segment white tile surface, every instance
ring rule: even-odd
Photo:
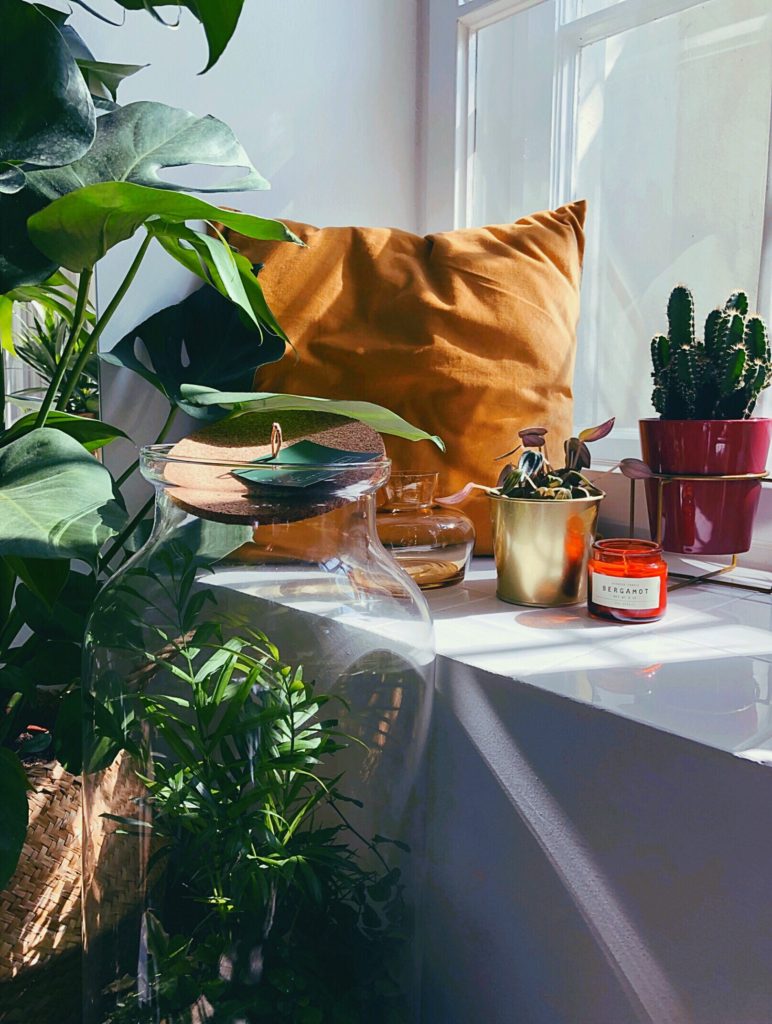
[[[672,592],[666,615],[658,623],[618,624],[592,618],[584,606],[553,609],[536,609],[506,604],[495,597],[495,570],[491,559],[476,559],[465,584],[427,595],[435,620],[438,653],[448,659],[558,693],[722,749],[746,753],[751,758],[772,764],[772,713],[769,706],[772,687],[772,597],[708,584]]]

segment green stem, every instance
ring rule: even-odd
[[[105,554],[99,559],[98,568],[100,572],[107,568],[112,560],[120,550],[139,524],[145,517],[148,511],[152,508],[154,502],[154,498],[152,495],[124,528],[115,538],[111,546]]]
[[[71,357],[77,346],[80,335],[86,316],[88,304],[88,294],[93,274],[93,268],[88,268],[80,273],[78,289],[71,327],[66,343],[58,362],[35,423],[36,429],[44,426],[52,406],[60,389]],[[64,405],[58,404],[57,408],[64,408],[71,392],[70,390],[65,400]]]
[[[135,277],[151,241],[151,236],[147,233],[124,279],[103,314],[95,325],[87,342],[81,350],[57,404],[57,409],[65,409],[89,358],[96,349],[99,339],[124,297]]]
[[[162,443],[171,428],[179,408],[175,405],[171,405],[169,413],[156,439],[153,443],[158,444]],[[131,464],[116,480],[116,485],[119,490],[123,485],[136,470],[139,466],[139,459],[135,459]]]

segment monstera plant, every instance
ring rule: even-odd
[[[278,222],[218,210],[189,192],[189,186],[161,177],[163,169],[198,164],[235,168],[231,181],[217,186],[218,192],[268,187],[229,128],[220,121],[149,101],[118,106],[119,81],[141,68],[97,61],[61,11],[22,0],[0,0],[0,88],[3,98],[0,120],[0,336],[4,348],[13,351],[13,307],[31,304],[55,312],[62,335],[53,346],[50,380],[38,409],[5,428],[5,384],[0,360],[0,636],[0,786],[4,796],[0,810],[0,888],[12,875],[25,835],[27,813],[25,756],[53,754],[74,771],[78,767],[80,646],[84,622],[96,591],[110,567],[103,550],[126,534],[128,518],[118,486],[92,453],[125,434],[117,427],[66,411],[92,364],[99,340],[129,288],[150,245],[155,244],[206,281],[205,289],[242,314],[250,347],[260,354],[264,329],[275,339],[282,337],[247,262],[218,237],[205,236],[187,222],[235,219],[239,230],[252,237],[293,241],[293,236]],[[209,45],[208,68],[218,59],[235,28],[244,0],[174,5],[143,0],[118,0],[119,8],[145,10],[159,19],[183,5],[202,23]],[[137,233],[143,235],[136,255],[114,297],[97,318],[90,310],[89,293],[96,265],[111,247]],[[24,343],[34,359],[34,319],[30,316]]]
[[[377,405],[248,393],[255,367],[282,357],[287,339],[270,311],[250,262],[226,243],[215,222],[250,238],[298,243],[281,223],[214,207],[163,171],[194,164],[235,169],[230,182],[216,184],[217,193],[268,187],[229,128],[223,122],[153,102],[117,103],[120,81],[141,68],[97,61],[60,11],[23,0],[0,0],[0,91],[0,337],[5,348],[13,350],[14,308],[32,303],[55,311],[65,325],[40,407],[5,428],[5,385],[0,374],[0,672],[0,888],[6,886],[16,867],[27,827],[25,757],[53,755],[73,773],[79,770],[81,643],[86,620],[100,583],[124,561],[147,506],[130,518],[119,490],[134,466],[116,481],[93,453],[124,435],[118,427],[67,411],[106,329],[130,289],[149,247],[158,246],[204,282],[199,291],[132,330],[108,358],[142,375],[168,399],[170,413],[157,441],[162,440],[178,408],[205,420],[239,415],[255,402],[265,408],[316,408],[364,420],[380,430],[416,440],[429,436]],[[143,10],[160,19],[184,6],[202,23],[209,45],[208,69],[219,57],[235,28],[244,0],[184,0],[179,4],[140,0],[116,0],[125,10]],[[94,316],[88,300],[96,266],[112,247],[138,235],[135,255],[111,300]],[[144,344],[146,360],[136,357],[137,342]]]

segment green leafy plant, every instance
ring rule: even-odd
[[[299,242],[282,223],[216,207],[187,192],[206,191],[161,177],[161,171],[195,164],[243,170],[230,181],[213,187],[218,192],[268,187],[229,128],[220,121],[149,101],[120,106],[115,102],[120,81],[140,68],[99,62],[67,22],[68,16],[43,4],[0,0],[0,79],[4,107],[0,123],[0,342],[13,352],[15,306],[32,302],[45,309],[41,331],[18,339],[26,358],[44,366],[50,379],[38,409],[5,429],[6,388],[0,359],[0,657],[0,697],[4,712],[0,726],[0,790],[14,792],[25,756],[55,756],[77,773],[82,635],[94,595],[113,570],[126,559],[153,500],[129,517],[119,490],[138,466],[135,461],[116,481],[92,453],[125,434],[112,424],[82,419],[71,412],[89,389],[98,344],[133,284],[149,247],[155,244],[206,284],[194,305],[197,314],[221,299],[230,304],[241,325],[229,374],[213,377],[201,336],[184,337],[190,318],[164,338],[147,323],[141,326],[152,370],[135,358],[134,342],[119,345],[114,359],[150,380],[169,400],[168,416],[155,442],[165,439],[179,407],[208,420],[238,414],[240,409],[205,384],[247,387],[246,372],[235,372],[236,360],[251,368],[273,360],[287,339],[267,304],[250,262],[224,240],[215,225],[223,225],[249,238]],[[209,67],[220,56],[235,27],[244,0],[184,0],[183,5],[203,23],[209,45]],[[141,239],[122,283],[96,316],[88,299],[97,264],[113,246],[138,234]],[[415,439],[429,436],[379,407],[353,402],[344,413]],[[0,885],[11,877],[20,849],[16,840],[0,844]],[[145,0],[117,0],[126,10],[143,9],[160,18],[167,4]],[[322,400],[258,395],[281,408],[305,408]],[[21,803],[12,799],[9,812],[21,821]],[[190,224],[204,220],[212,235]],[[30,724],[44,734],[28,738]],[[13,827],[8,834],[14,838],[25,830]],[[346,403],[325,403],[329,412]]]
[[[151,240],[158,238],[163,247],[241,307],[254,325],[272,319],[256,283],[240,278],[236,254],[218,237],[203,242],[184,223],[186,217],[224,218],[222,212],[189,195],[189,204],[169,202],[183,186],[159,179],[159,170],[195,162],[248,169],[225,189],[266,186],[225,124],[159,104],[141,103],[119,108],[115,102],[119,82],[138,67],[98,62],[59,10],[21,0],[0,0],[0,81],[4,100],[0,129],[0,335],[3,349],[15,350],[48,379],[39,410],[5,428],[6,389],[0,360],[0,703],[0,788],[8,795],[0,845],[0,886],[13,874],[26,827],[26,799],[18,799],[25,757],[58,757],[68,768],[79,771],[79,682],[83,630],[95,593],[111,568],[103,549],[112,542],[114,558],[132,532],[118,489],[93,452],[125,434],[117,427],[71,414],[92,400],[97,343],[133,280]],[[97,318],[90,309],[89,293],[95,262],[121,237],[127,238],[150,219],[154,222],[116,295]],[[220,4],[187,4],[205,26],[212,64],[232,35],[242,4],[233,0]],[[241,227],[273,239],[291,236],[275,222],[246,219]],[[14,337],[14,306],[35,303],[32,327]],[[61,266],[76,271],[74,286],[58,271]],[[154,10],[160,5],[143,2],[124,6]],[[35,233],[27,222],[35,214]]]
[[[591,466],[591,457],[588,444],[606,437],[614,427],[613,418],[596,427],[588,428],[564,442],[565,465],[558,469],[553,468],[548,458],[546,445],[547,429],[542,427],[527,427],[518,432],[520,443],[513,449],[497,457],[497,461],[508,458],[524,448],[516,466],[508,462],[501,471],[495,488],[471,482],[455,494],[439,499],[439,503],[445,505],[463,504],[475,491],[482,491],[494,497],[540,500],[567,500],[601,496],[604,494],[581,472]]]
[[[583,475],[582,470],[589,468],[591,464],[591,456],[587,444],[601,439],[609,434],[615,422],[613,418],[598,426],[581,431],[578,436],[569,438],[564,444],[565,465],[557,470],[552,467],[546,455],[546,429],[541,427],[525,428],[518,433],[522,444],[499,458],[506,458],[516,453],[520,447],[526,448],[516,465],[507,464],[501,472],[497,485],[490,493],[503,497],[539,500],[566,500],[599,496],[603,494]]]
[[[765,323],[758,314],[750,315],[747,295],[740,291],[733,293],[723,307],[709,312],[702,341],[695,336],[694,298],[689,288],[680,285],[673,289],[668,302],[668,333],[655,336],[651,344],[654,387],[651,402],[664,419],[739,419],[750,418],[761,391],[772,383],[772,353]]]
[[[111,639],[134,650],[138,666],[121,693],[97,682],[93,720],[99,723],[86,768],[102,770],[120,747],[131,753],[142,789],[130,814],[108,815],[127,843],[145,835],[155,852],[148,868],[157,881],[141,923],[149,955],[147,985],[111,986],[109,1024],[188,1024],[195,1019],[231,1024],[311,1024],[401,1024],[407,1016],[398,968],[410,922],[400,869],[387,861],[385,850],[408,855],[406,844],[379,836],[366,838],[351,824],[349,808],[362,805],[345,791],[345,772],[336,769],[336,756],[356,742],[340,731],[334,709],[340,698],[321,693],[299,665],[286,664],[267,636],[217,612],[214,593],[196,580],[196,561],[187,547],[174,541],[146,567],[127,570],[113,588],[113,604],[100,617],[108,634],[120,621],[121,637]],[[150,583],[172,603],[154,602]],[[153,650],[141,649],[148,636],[153,638]]]
[[[24,323],[15,339],[15,354],[41,377],[45,384],[50,384],[56,375],[58,364],[63,352],[71,322],[54,308],[43,306],[34,311],[31,322]],[[99,412],[99,361],[97,353],[92,350],[76,383],[65,411],[76,414],[95,414]],[[89,341],[89,319],[93,320],[93,314],[87,314],[73,353],[76,358]],[[45,387],[34,392],[45,394]]]
[[[356,419],[380,432],[414,441],[428,440],[444,451],[444,442],[437,435],[431,435],[410,423],[391,411],[376,404],[362,401],[327,399],[314,397],[258,392],[235,393],[223,392],[202,385],[182,384],[181,394],[188,407],[203,410],[221,409],[224,414],[234,417],[255,411],[274,412],[301,410],[334,414]]]

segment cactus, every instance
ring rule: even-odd
[[[693,295],[687,287],[679,285],[671,293],[667,307],[668,335],[655,335],[651,344],[653,389],[652,404],[664,419],[704,419],[749,418],[761,391],[772,383],[772,353],[765,323],[758,315],[750,315],[747,295],[742,290],[732,294],[723,307],[710,312],[706,320],[702,342],[695,337]]]

